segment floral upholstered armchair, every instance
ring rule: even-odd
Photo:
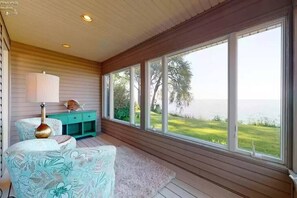
[[[104,146],[89,148],[80,148],[76,149],[60,150],[55,140],[47,139],[36,139],[20,142],[8,148],[4,155],[4,158],[10,175],[13,187],[18,198],[44,197],[48,198],[93,197],[109,198],[113,196],[115,177],[114,165],[116,150],[115,146]],[[42,142],[43,146],[38,146],[38,151],[34,151],[27,146],[38,143]],[[46,147],[50,148],[50,151],[46,151]]]
[[[41,118],[39,117],[40,118],[35,117],[37,118],[29,118],[17,120],[15,123],[19,137],[20,141],[35,139],[35,129],[39,126],[41,122]],[[62,135],[62,122],[59,120],[58,119],[46,118],[45,123],[52,129],[52,133],[51,136],[58,135]]]

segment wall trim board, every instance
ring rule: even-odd
[[[297,0],[294,1],[295,4],[293,17],[293,46],[293,52],[295,55],[293,61],[293,69],[294,73],[293,74],[293,91],[294,89],[293,95],[294,93],[293,100],[293,112],[294,110],[293,116],[294,123],[293,121],[293,139],[296,139],[297,137]],[[293,144],[293,159],[292,168],[294,172],[297,172],[297,143]]]
[[[2,104],[0,111],[0,146],[0,177],[2,176],[5,170],[5,166],[2,160],[3,153],[8,146],[9,138],[8,134],[10,130],[9,124],[8,123],[10,120],[10,99],[9,101],[10,93],[10,66],[9,64],[10,60],[10,56],[9,52],[10,48],[10,38],[8,33],[1,13],[0,14],[1,36],[0,40],[1,40],[0,54],[1,70],[0,80],[1,88],[0,86],[1,95],[1,99],[0,103]]]
[[[291,1],[289,0],[280,1],[274,0],[255,0],[243,1],[233,0],[218,5],[208,11],[197,16],[175,27],[141,43],[103,62],[102,63],[102,75],[112,71],[120,69],[136,63],[163,55],[178,50],[202,43],[228,34],[257,24],[265,22],[288,15],[292,10]]]

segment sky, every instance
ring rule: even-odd
[[[238,39],[238,99],[264,99],[279,100],[281,91],[280,89],[281,81],[281,27],[280,27],[249,36]],[[184,59],[191,63],[191,70],[193,74],[191,86],[194,99],[227,99],[228,91],[228,44],[226,43],[221,44],[184,55]]]

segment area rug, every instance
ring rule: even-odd
[[[175,176],[175,172],[157,163],[145,156],[125,146],[121,146],[117,148],[117,153],[115,163],[116,180],[115,185],[115,198],[146,198],[153,197],[156,193],[170,182]]]

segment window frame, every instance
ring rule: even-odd
[[[286,18],[281,18],[279,19],[260,24],[237,32],[233,32],[227,35],[196,45],[170,53],[160,57],[151,59],[146,61],[146,88],[145,92],[147,93],[146,98],[145,124],[146,122],[145,131],[154,132],[178,139],[187,140],[192,142],[226,150],[228,152],[241,154],[254,158],[284,164],[286,160],[286,156],[287,148],[285,148],[288,133],[286,123],[288,113],[288,109],[285,108],[288,102],[285,96],[287,95],[286,87],[288,87],[286,68],[287,67],[285,59],[286,55],[284,50],[285,45]],[[227,145],[223,145],[196,138],[190,137],[183,135],[168,133],[168,88],[168,72],[167,61],[168,57],[176,55],[199,48],[210,45],[218,43],[224,43],[226,40],[228,44],[228,114]],[[282,58],[281,65],[281,112],[280,158],[278,158],[268,155],[256,152],[256,156],[250,151],[242,149],[238,147],[238,121],[237,116],[238,112],[237,95],[237,88],[238,84],[237,79],[238,74],[237,53],[238,48],[237,43],[239,36],[245,34],[269,27],[270,26],[280,24],[282,29],[282,45],[281,54]],[[162,131],[149,128],[149,122],[150,110],[148,106],[150,94],[149,91],[150,86],[149,81],[150,77],[149,70],[149,62],[162,59],[163,78],[162,89]]]
[[[109,118],[106,113],[107,109],[105,105],[107,105],[106,101],[106,83],[104,82],[105,78],[103,78],[103,88],[102,92],[103,96],[103,111],[102,116],[105,118],[119,123],[136,127],[131,121],[127,122],[119,120],[113,118],[113,91],[112,74],[129,68],[130,72],[130,117],[131,115],[131,95],[131,87],[133,79],[131,73],[132,67],[140,66],[140,70],[145,69],[145,74],[144,85],[141,85],[141,89],[144,89],[144,94],[142,98],[144,97],[144,104],[141,104],[141,111],[144,111],[144,126],[140,126],[140,129],[144,129],[144,132],[151,132],[159,134],[183,141],[205,146],[212,149],[221,150],[228,153],[236,155],[242,155],[255,160],[263,160],[280,164],[284,164],[288,162],[288,131],[290,127],[287,125],[289,121],[288,118],[290,117],[289,102],[290,98],[288,96],[290,92],[289,88],[290,86],[288,51],[286,50],[288,25],[286,16],[278,19],[267,22],[222,36],[190,47],[179,50],[144,61],[144,68],[139,64],[126,67],[123,69],[114,71],[103,76],[109,75],[109,89],[110,93],[109,98],[110,109]],[[228,92],[227,113],[228,117],[227,140],[227,145],[210,142],[200,139],[178,134],[168,133],[168,88],[168,67],[167,65],[168,57],[199,48],[217,43],[223,42],[227,41],[228,49]],[[281,24],[282,31],[281,36],[282,41],[281,58],[281,108],[281,118],[280,122],[281,126],[280,130],[280,158],[278,158],[260,153],[253,155],[251,151],[238,148],[238,92],[237,94],[238,83],[237,79],[238,73],[238,64],[237,59],[238,47],[237,43],[239,36],[265,28],[267,28],[277,24]],[[158,130],[150,128],[150,72],[149,62],[155,61],[157,60],[161,60],[163,73],[162,84],[162,130]],[[134,115],[134,107],[132,110]]]
[[[163,81],[164,75],[162,77],[162,130],[154,129],[150,128],[150,67],[149,62],[153,62],[156,61],[161,60],[162,71],[164,69],[162,60],[164,56],[162,56],[160,57],[155,58],[145,61],[145,130],[151,132],[160,133],[158,134],[163,133],[163,95]],[[163,73],[164,74],[164,70]]]
[[[180,54],[201,48],[200,50],[203,50],[205,46],[206,47],[210,47],[218,45],[224,43],[228,42],[228,36],[224,36],[205,42],[186,48],[170,53],[160,57],[148,60],[147,63],[152,61],[161,59],[162,61],[163,76],[162,93],[162,131],[158,130],[153,130],[149,128],[146,128],[147,131],[160,133],[170,137],[187,140],[192,142],[201,144],[213,147],[220,149],[227,150],[228,144],[226,145],[219,144],[211,142],[205,140],[192,137],[179,134],[171,133],[173,132],[168,132],[168,67],[167,65],[168,61],[168,57],[174,56]],[[151,76],[147,73],[146,72],[146,77],[148,80]],[[146,111],[146,113],[149,116],[150,111]],[[226,131],[227,134],[228,135],[229,126]],[[146,90],[146,93],[149,93],[149,90]],[[149,120],[144,121],[147,123],[148,121]],[[229,83],[228,86],[228,91],[229,89]],[[148,86],[145,88],[149,88]],[[228,136],[227,136],[227,140],[228,140]],[[149,100],[149,98],[146,99]]]
[[[281,66],[280,70],[281,80],[280,78],[281,84],[280,86],[281,90],[280,107],[281,107],[280,111],[281,115],[280,122],[280,158],[278,158],[268,155],[261,153],[256,153],[255,155],[250,151],[245,150],[238,147],[238,143],[235,152],[246,155],[250,155],[253,158],[261,159],[278,163],[285,164],[287,157],[286,153],[288,148],[285,148],[288,142],[287,141],[288,133],[287,120],[289,111],[287,105],[289,102],[287,97],[289,84],[288,77],[288,69],[287,71],[288,64],[286,61],[285,43],[286,43],[286,19],[287,18],[283,17],[278,19],[264,23],[239,31],[235,33],[236,39],[236,50],[237,48],[237,41],[240,37],[240,36],[264,29],[274,25],[280,24],[281,26]],[[235,69],[238,70],[238,64],[236,59]],[[237,122],[236,125],[236,136],[237,138],[238,129]],[[237,110],[238,104],[236,106],[236,117],[237,115]],[[236,80],[236,86],[238,85],[237,78]],[[236,103],[237,103],[237,94],[236,95]],[[237,87],[235,91],[237,92]],[[238,137],[237,140],[238,142]]]
[[[110,74],[105,74],[104,76],[103,74],[102,81],[102,116],[103,118],[107,118],[108,120],[109,116],[108,113],[109,113],[107,105],[108,105],[107,100],[110,102],[111,101],[107,99],[108,92],[107,89],[106,77],[110,78]],[[110,84],[110,80],[108,80],[109,82]]]
[[[123,124],[131,126],[138,128],[140,128],[140,125],[136,125],[135,123],[135,119],[134,98],[134,91],[133,87],[134,83],[135,69],[138,66],[141,72],[141,66],[140,64],[136,64],[124,68],[122,69],[116,70],[107,74],[103,75],[103,83],[102,81],[103,86],[102,93],[103,97],[103,102],[102,106],[103,112],[102,114],[103,118],[109,119],[109,120]],[[113,80],[113,76],[116,72],[117,73],[128,70],[129,70],[130,74],[129,86],[130,88],[129,92],[130,98],[130,110],[129,115],[130,113],[130,118],[129,122],[121,120],[114,118],[114,97],[113,93],[114,89],[113,90],[114,85]],[[109,76],[109,103],[110,107],[109,108],[109,116],[107,116],[107,110],[108,110],[106,101],[107,99],[107,92],[106,87],[107,89],[107,83],[105,82],[106,76]]]

